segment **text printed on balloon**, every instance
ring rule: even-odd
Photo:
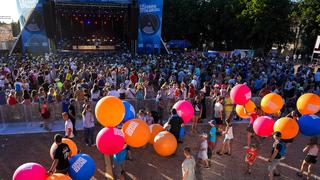
[[[76,173],[80,171],[83,166],[87,163],[87,160],[81,157],[79,157],[72,166],[72,168]]]
[[[126,133],[128,136],[132,136],[135,130],[139,124],[140,123],[135,122],[131,122],[126,130]]]

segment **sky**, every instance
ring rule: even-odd
[[[19,16],[17,11],[16,0],[0,0],[0,21],[5,22],[17,21]],[[10,16],[11,18],[12,19],[7,19],[7,16]],[[6,17],[3,17],[4,16]]]

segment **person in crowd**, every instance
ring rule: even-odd
[[[92,110],[90,105],[88,104],[86,104],[82,113],[83,126],[84,130],[84,136],[85,142],[87,146],[95,146],[94,133],[94,129],[95,125],[94,120],[94,115],[92,114]]]
[[[200,119],[203,111],[203,107],[201,101],[200,96],[196,96],[195,98],[195,102],[193,104],[194,110],[194,114],[192,123],[192,127],[191,131],[192,133],[196,133],[197,131],[197,126]]]
[[[98,102],[100,98],[100,92],[99,88],[97,84],[94,84],[93,87],[90,92],[91,92],[91,100],[94,102]]]
[[[18,104],[18,102],[16,98],[16,93],[13,89],[12,92],[11,90],[7,100],[7,104],[10,105],[14,105]]]
[[[73,129],[73,125],[71,120],[70,120],[67,112],[63,112],[62,115],[63,119],[65,122],[65,138],[69,138],[70,139],[74,138]]]
[[[147,111],[146,116],[146,121],[148,125],[152,125],[154,123],[154,119],[152,114],[151,111]]]
[[[228,93],[230,92],[226,93],[224,100],[223,106],[224,108],[224,112],[223,110],[224,114],[225,122],[231,122],[233,114],[232,115],[234,108],[234,106],[232,101],[230,97],[230,93]]]
[[[191,149],[190,147],[185,147],[183,151],[183,153],[185,157],[185,159],[182,164],[182,180],[195,180],[196,178],[195,172],[196,164],[194,157],[192,156]]]
[[[220,96],[214,105],[214,120],[215,120],[218,132],[218,135],[221,131],[221,128],[223,123],[222,119],[223,111],[223,98],[221,97]]]
[[[200,165],[201,163],[204,167],[205,168],[209,168],[210,166],[208,155],[208,143],[207,139],[208,137],[206,133],[202,133],[200,136],[200,141],[198,153],[198,157],[200,161]]]
[[[302,166],[301,164],[300,172],[297,173],[297,176],[302,177],[303,177],[303,173],[306,167],[307,167],[307,175],[306,179],[310,179],[311,177],[312,169],[314,165],[315,165],[317,161],[317,157],[319,152],[319,148],[318,139],[317,137],[312,137],[311,139],[310,137],[310,142],[307,144],[303,150],[303,152],[307,154],[304,160],[303,161]]]
[[[251,144],[249,149],[246,150],[246,152],[245,161],[247,165],[247,169],[246,172],[247,174],[251,174],[252,172],[252,168],[255,162],[258,155],[258,153],[257,146],[255,144]]]
[[[26,105],[30,105],[31,103],[31,97],[28,91],[29,90],[23,90],[22,97],[22,102],[21,103]]]
[[[280,174],[277,169],[277,168],[280,163],[281,157],[282,159],[285,155],[286,149],[285,143],[281,141],[281,136],[282,136],[281,132],[277,131],[273,133],[273,135],[274,143],[273,143],[271,155],[268,161],[270,163],[268,167],[268,171],[269,171],[268,175],[270,180],[274,180],[274,176],[280,176]]]
[[[62,135],[58,134],[57,133],[54,137],[54,143],[58,144],[57,145],[57,147],[53,152],[53,161],[49,170],[48,169],[48,174],[50,175],[54,173],[57,173],[68,174],[69,166],[70,166],[69,161],[70,156],[71,158],[71,151],[68,145],[64,143],[62,143]]]
[[[75,102],[76,103],[75,99],[70,99],[70,104],[68,108],[68,115],[72,123],[73,127],[73,134],[76,135],[77,135],[76,126],[76,106]]]
[[[234,137],[233,133],[233,129],[232,124],[228,122],[226,127],[224,131],[223,130],[222,135],[224,135],[224,140],[221,148],[219,152],[217,152],[218,155],[222,155],[225,154],[231,156],[231,152],[232,148],[231,147],[232,141]],[[227,152],[224,151],[227,150]]]
[[[208,141],[209,147],[211,150],[212,154],[214,154],[215,150],[214,152],[215,148],[217,139],[217,129],[215,125],[215,121],[214,120],[210,120],[212,121],[209,121],[209,124],[211,128],[210,127],[209,135],[209,139]]]
[[[126,93],[125,84],[121,83],[120,86],[119,90],[118,88],[119,98],[122,99],[126,99]]]
[[[168,121],[167,123],[168,127],[167,125],[167,131],[169,128],[169,132],[173,134],[175,137],[177,141],[177,142],[181,142],[179,140],[180,136],[180,132],[181,128],[182,127],[184,126],[183,121],[179,116],[178,117],[177,111],[176,109],[172,109],[171,112],[171,116]]]
[[[262,111],[258,108],[252,113],[246,113],[250,116],[250,120],[247,128],[247,144],[243,147],[246,149],[248,149],[250,147],[252,139],[252,136],[254,136],[256,141],[259,143],[261,143],[261,142],[258,136],[256,136],[254,131],[253,128],[253,124],[256,119],[262,115]]]
[[[147,116],[144,109],[140,109],[137,115],[138,119],[143,120],[143,121],[147,122]]]

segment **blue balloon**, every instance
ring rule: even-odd
[[[183,126],[180,130],[179,139],[180,137],[180,139],[184,137],[185,133],[185,128]]]
[[[69,161],[70,165],[68,172],[69,176],[74,180],[89,180],[94,174],[96,167],[94,161],[89,155],[85,154],[78,154],[72,157],[71,157]]]
[[[127,121],[135,118],[135,110],[133,106],[128,102],[126,101],[122,101],[125,107],[125,115],[122,122],[123,122],[123,123]]]
[[[118,153],[114,155],[113,156],[113,160],[118,164],[122,164],[125,160],[127,155],[127,151],[128,150],[124,149]]]
[[[301,117],[300,117],[298,122],[300,131],[303,135],[310,136],[316,136],[320,135],[320,117],[315,115],[305,115]]]

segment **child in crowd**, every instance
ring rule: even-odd
[[[145,113],[144,109],[140,109],[137,115],[138,119],[142,120],[146,122],[147,122],[147,117]]]
[[[304,153],[307,153],[307,155],[304,160],[301,166],[300,170],[301,171],[296,174],[300,177],[304,176],[302,175],[306,165],[308,167],[307,178],[305,179],[310,179],[311,175],[311,167],[315,165],[317,161],[317,157],[319,152],[318,138],[316,137],[312,137],[310,140],[310,142],[303,150]]]
[[[152,125],[154,123],[154,119],[150,111],[147,111],[146,117],[146,121],[148,125]]]
[[[246,150],[246,152],[245,161],[247,165],[247,169],[246,173],[251,174],[253,165],[255,161],[258,154],[257,147],[255,144],[251,144],[249,149]]]
[[[216,145],[216,136],[217,128],[216,128],[214,120],[213,120],[209,122],[209,124],[211,127],[209,134],[210,134],[209,142],[209,146],[212,152],[212,154],[214,153],[214,149]]]
[[[200,143],[199,147],[198,156],[200,163],[200,164],[204,165],[204,168],[209,168],[208,150],[208,143],[207,139],[208,137],[206,133],[202,133],[200,136],[201,140],[200,138]]]
[[[222,133],[225,137],[223,142],[221,150],[218,152],[216,153],[219,155],[227,154],[227,155],[231,156],[231,142],[234,137],[233,135],[233,131],[232,124],[228,122],[227,121],[227,125],[225,131],[222,132]],[[225,152],[225,149],[227,149],[227,152]]]
[[[69,118],[68,114],[67,112],[63,112],[62,115],[63,119],[65,122],[65,138],[73,139],[72,138],[74,137],[73,130],[73,125],[70,119]]]

